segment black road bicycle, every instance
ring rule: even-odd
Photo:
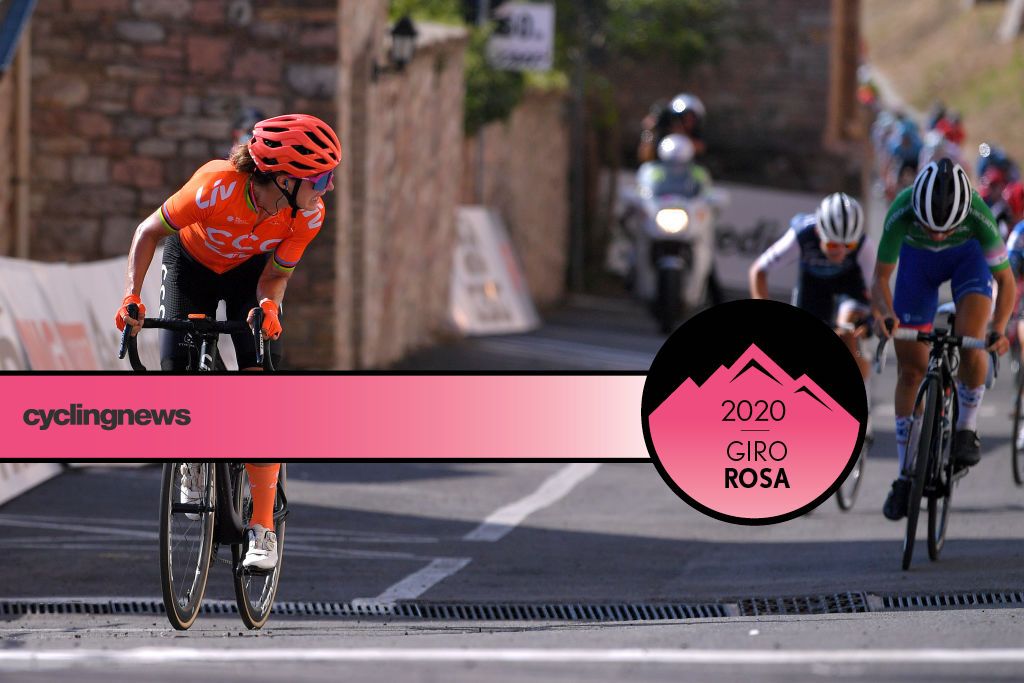
[[[247,525],[252,513],[252,503],[247,473],[243,463],[219,461],[190,463],[170,462],[163,465],[160,511],[160,565],[163,600],[168,620],[175,629],[187,630],[199,615],[210,568],[215,560],[231,565],[236,601],[241,619],[249,629],[259,629],[266,623],[272,611],[282,569],[286,518],[288,513],[286,490],[286,464],[282,462],[273,514],[277,537],[278,563],[272,571],[243,568],[242,563],[248,549]],[[189,320],[145,319],[143,327],[185,331],[184,343],[189,347],[189,372],[206,372],[224,368],[216,351],[218,335],[249,331],[246,322],[210,320],[204,316],[191,316]],[[138,356],[136,339],[126,325],[119,356],[124,359],[126,351],[134,370],[146,372]],[[267,370],[273,370],[269,352],[264,353],[262,333],[262,311],[257,309],[253,326],[259,363]],[[193,500],[183,493],[183,476],[189,474]],[[231,558],[220,558],[220,546],[230,546]],[[131,317],[136,318],[139,310],[133,305],[127,309]]]
[[[934,328],[932,332],[899,329],[892,335],[893,339],[923,342],[930,345],[929,359],[926,374],[916,396],[913,415],[921,418],[914,421],[908,441],[907,469],[904,473],[912,482],[908,504],[906,529],[903,546],[902,569],[909,569],[913,554],[922,498],[928,499],[928,553],[931,560],[937,560],[944,545],[948,526],[953,488],[968,470],[955,468],[951,456],[953,437],[958,414],[958,394],[955,380],[960,348],[985,349],[988,345],[984,340],[952,334],[954,317],[951,313],[948,319],[949,328]],[[880,339],[875,361],[876,372],[881,372],[884,363],[886,339]],[[997,369],[997,357],[991,353],[994,373]]]

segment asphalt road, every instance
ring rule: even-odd
[[[959,484],[947,546],[939,562],[931,563],[921,542],[911,572],[899,570],[903,525],[884,521],[879,510],[897,465],[892,453],[892,369],[871,384],[877,440],[867,464],[864,486],[853,512],[843,514],[831,500],[803,518],[768,527],[733,526],[700,515],[674,496],[649,463],[387,463],[293,463],[290,467],[290,515],[280,601],[386,605],[395,600],[468,603],[525,602],[740,604],[742,600],[863,593],[877,603],[884,596],[1024,590],[1024,493],[1010,478],[1008,431],[1009,382],[1003,377],[988,394],[982,411],[983,461]],[[106,681],[210,679],[234,681],[352,679],[369,681],[592,680],[775,681],[839,677],[852,680],[1017,680],[1024,662],[1024,603],[1015,607],[705,618],[655,622],[489,621],[274,616],[264,631],[249,634],[233,616],[204,615],[188,633],[174,633],[159,614],[0,616],[0,679]],[[73,470],[0,507],[0,599],[160,599],[156,546],[159,467]],[[514,370],[518,363],[574,369],[565,359],[586,360],[581,345],[620,369],[644,370],[661,342],[641,313],[624,302],[581,301],[557,315],[542,331],[506,340],[471,340],[420,356],[421,367],[458,358],[468,365],[502,359]],[[208,600],[232,600],[227,568],[218,564],[212,572]]]

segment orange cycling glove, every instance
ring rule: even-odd
[[[265,297],[260,303],[260,307],[264,314],[262,329],[266,338],[275,340],[279,338],[283,330],[279,320],[279,308],[275,301]]]
[[[127,310],[128,304],[136,304],[139,309],[138,320],[142,320],[145,316],[145,307],[142,303],[140,297],[133,294],[124,296],[122,304],[115,317],[115,323],[119,331],[123,331],[125,327],[126,323],[125,319],[128,314]]]

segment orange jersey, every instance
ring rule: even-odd
[[[325,216],[325,205],[319,199],[315,210],[301,211],[292,220],[290,206],[257,224],[258,211],[251,200],[250,176],[235,170],[228,160],[214,160],[202,166],[185,185],[162,205],[160,215],[167,228],[179,236],[183,246],[195,259],[218,274],[224,273],[259,253],[273,252],[274,263],[281,270],[289,272],[296,266],[306,247],[318,233]]]

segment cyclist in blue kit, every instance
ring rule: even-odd
[[[988,350],[1002,355],[1010,348],[1005,332],[1015,299],[1015,282],[995,219],[960,165],[945,157],[928,165],[918,175],[913,186],[902,191],[889,208],[880,242],[872,286],[873,302],[879,312],[878,333],[887,337],[898,327],[930,331],[938,306],[938,289],[949,280],[956,308],[955,333],[980,338],[988,338]],[[886,518],[896,521],[906,516],[910,487],[907,452],[910,435],[919,416],[913,415],[916,394],[927,369],[929,350],[927,343],[897,340],[894,344],[899,369],[895,393],[896,435],[899,472],[883,508]],[[980,442],[977,432],[977,416],[984,395],[988,356],[984,350],[961,349],[958,379],[959,409],[952,450],[953,462],[957,468],[968,468],[980,462]],[[899,265],[894,294],[889,283],[898,261]],[[992,280],[999,286],[993,311]]]
[[[807,311],[828,325],[834,327],[857,361],[864,379],[868,377],[869,363],[859,352],[858,343],[864,323],[871,315],[870,299],[867,285],[874,267],[875,247],[865,233],[863,210],[858,200],[838,191],[825,197],[814,214],[798,214],[792,220],[786,233],[757,259],[749,270],[750,295],[754,299],[768,299],[767,275],[773,269],[799,261],[799,274],[792,301],[793,305]]]

